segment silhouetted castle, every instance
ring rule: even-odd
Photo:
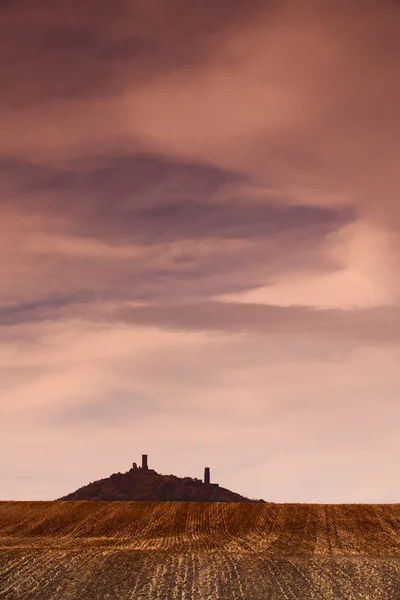
[[[133,463],[131,471],[133,471],[137,473],[148,474],[157,474],[157,472],[153,469],[149,469],[148,466],[148,455],[143,453],[142,458],[142,465],[138,467],[136,462]]]
[[[204,474],[204,483],[206,484],[210,484],[210,469],[209,467],[205,467]]]
[[[205,467],[204,472],[204,484],[213,487],[219,487],[219,484],[215,483],[210,483],[210,469],[209,467]]]
[[[148,454],[142,454],[141,467],[134,463],[126,473],[114,473],[108,477],[92,482],[61,498],[58,500],[77,500],[155,502],[256,502],[229,490],[216,483],[211,483],[210,467],[204,467],[204,479],[189,476],[181,477],[171,474],[167,475],[159,473],[148,467]]]
[[[148,454],[142,454],[142,465],[138,467],[136,462],[133,463],[131,470],[132,471],[138,474],[159,474],[155,470],[149,469],[148,464]],[[213,487],[219,487],[219,484],[215,483],[210,483],[210,468],[205,466],[204,473],[204,479],[203,483],[208,486]]]

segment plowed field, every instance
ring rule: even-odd
[[[400,600],[400,505],[323,505],[215,503],[178,503],[58,501],[54,502],[0,502],[0,600],[73,600],[100,599],[256,600]]]

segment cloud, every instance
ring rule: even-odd
[[[395,305],[399,299],[399,287],[392,275],[396,263],[393,258],[394,236],[383,229],[378,229],[367,222],[359,220],[327,235],[321,246],[321,251],[337,265],[336,269],[307,273],[303,270],[282,273],[269,285],[233,294],[226,294],[215,298],[222,300],[290,306],[295,302],[309,307],[350,309],[386,305]]]
[[[0,162],[0,166],[6,191],[12,199],[13,208],[35,214],[40,213],[56,215],[58,219],[72,219],[76,234],[80,228],[86,227],[86,234],[93,234],[126,237],[132,229],[132,236],[143,232],[143,225],[151,224],[153,215],[168,218],[168,214],[185,211],[185,205],[194,210],[207,210],[207,200],[213,198],[218,191],[232,185],[243,182],[247,179],[240,173],[201,163],[175,160],[167,156],[134,152],[120,155],[95,155],[52,165],[5,157]],[[205,207],[200,206],[200,200],[206,203]],[[7,195],[2,204],[9,202]],[[147,216],[148,222],[143,221]]]
[[[14,106],[30,106],[60,98],[91,98],[115,92],[128,85],[172,69],[192,67],[206,60],[220,33],[243,24],[259,8],[266,5],[258,0],[250,0],[245,7],[239,2],[193,1],[189,7],[184,7],[176,0],[166,2],[134,0],[128,2],[118,1],[111,6],[107,1],[99,0],[95,9],[76,0],[60,1],[56,9],[49,0],[39,0],[33,9],[29,1],[21,0],[3,5],[0,26],[2,37],[8,49],[7,61],[3,63],[4,87],[8,91],[2,102],[12,102]],[[16,83],[15,76],[16,69],[20,76]]]
[[[342,340],[357,340],[361,343],[384,344],[397,344],[400,340],[400,330],[396,325],[399,315],[399,306],[386,306],[349,310],[329,309],[317,310],[307,306],[278,306],[250,303],[209,301],[200,303],[141,306],[120,308],[114,312],[114,317],[117,321],[143,326],[152,326],[179,331],[201,331],[274,335],[284,334],[299,335],[309,335]]]
[[[399,43],[397,32],[400,13],[397,6],[389,2],[367,2],[368,9],[360,12],[354,3],[326,2],[284,3],[273,19],[267,14],[249,27],[228,33],[225,43],[216,51],[210,64],[196,70],[167,73],[126,96],[125,108],[131,131],[176,155],[203,158],[229,168],[241,169],[261,181],[292,190],[289,201],[304,201],[304,194],[317,205],[342,197],[361,211],[391,227],[399,225],[396,198],[399,192],[396,174],[396,149],[400,123],[397,109],[400,93],[396,72]]]
[[[22,209],[27,213],[56,215],[58,220],[70,220],[73,233],[121,241],[127,239],[154,243],[174,239],[208,237],[239,238],[265,237],[269,235],[279,236],[289,232],[293,234],[306,228],[321,235],[339,227],[354,218],[350,210],[281,204],[266,188],[263,200],[251,198],[251,186],[241,191],[247,177],[241,173],[198,162],[174,160],[166,156],[137,153],[118,156],[96,156],[57,167],[10,159],[0,161],[3,178],[7,181],[13,209]]]
[[[45,416],[40,416],[38,420],[40,425],[68,427],[68,425],[84,427],[102,427],[113,428],[129,427],[132,421],[143,418],[143,414],[148,417],[153,413],[159,417],[162,413],[162,405],[153,398],[141,392],[128,391],[116,389],[106,395],[96,394],[92,396],[77,397],[73,406],[66,406],[48,411]],[[166,413],[170,410],[163,407]]]
[[[82,322],[46,324],[34,345],[20,345],[16,354],[9,345],[1,350],[2,364],[35,365],[41,369],[37,378],[7,392],[8,402],[1,406],[2,441],[13,449],[14,473],[7,474],[3,497],[20,497],[53,498],[110,473],[126,469],[146,450],[150,454],[151,465],[161,472],[195,475],[210,461],[215,480],[242,493],[275,501],[370,501],[394,499],[396,491],[391,484],[394,465],[387,456],[395,456],[398,417],[397,388],[398,349],[385,347],[346,348],[346,342],[323,339],[327,354],[321,358],[321,343],[304,335],[296,342],[294,335],[248,336],[224,332],[213,336],[195,332],[178,335],[174,332],[126,325],[100,327]],[[32,487],[25,472],[27,453],[36,458],[31,467],[41,483],[39,487]],[[49,482],[44,473],[55,471],[65,475]],[[329,473],[329,480],[323,481],[321,462]],[[242,463],[255,461],[257,466],[242,468]]]
[[[352,212],[342,207],[338,209],[281,204],[275,190],[253,188],[247,177],[239,173],[204,164],[137,152],[131,155],[95,156],[53,165],[3,158],[1,165],[6,193],[0,203],[2,218],[0,225],[9,285],[6,300],[18,303],[20,294],[39,298],[43,293],[69,295],[91,288],[95,299],[146,300],[208,297],[212,295],[238,291],[262,285],[277,273],[295,269],[336,269],[334,262],[317,251],[327,236],[353,220]]]
[[[82,305],[94,300],[95,296],[90,290],[83,290],[70,296],[60,295],[54,295],[24,302],[13,304],[0,305],[0,327],[17,325],[23,323],[58,319],[67,317],[67,313],[65,309],[71,308],[72,305]],[[83,308],[79,306],[80,310]]]
[[[188,9],[176,0],[168,0],[167,5],[157,0],[133,0],[129,2],[118,1],[112,5],[105,1],[98,2],[95,9],[76,0],[59,2],[57,9],[47,0],[39,0],[33,8],[26,0],[4,5],[0,19],[0,33],[8,53],[0,64],[3,85],[1,125],[2,133],[0,153],[11,152],[19,156],[41,155],[48,161],[54,158],[81,154],[83,149],[92,149],[94,145],[107,149],[126,143],[132,144],[121,109],[121,100],[127,89],[132,90],[162,73],[193,68],[208,61],[225,32],[243,26],[261,7],[268,8],[274,4],[271,0],[267,5],[259,0],[249,0],[245,8],[241,2],[229,2],[193,1]]]

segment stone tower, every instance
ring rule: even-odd
[[[210,484],[210,469],[209,467],[205,467],[204,474],[204,483],[206,484]]]
[[[147,463],[148,455],[146,454],[142,454],[142,470],[147,471],[148,469],[148,461]]]

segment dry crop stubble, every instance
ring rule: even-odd
[[[227,599],[319,600],[400,600],[400,505],[278,505],[270,503],[236,503],[55,501],[51,502],[0,502],[0,600],[85,600],[98,599],[148,600],[156,598],[183,600]]]

